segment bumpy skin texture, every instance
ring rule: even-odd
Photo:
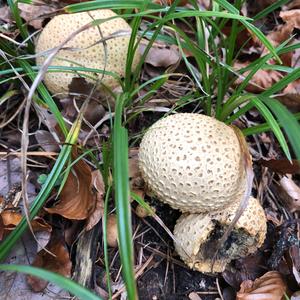
[[[181,211],[194,213],[199,212],[217,210],[230,205],[232,199],[245,192],[246,180],[245,172],[241,161],[241,151],[238,139],[233,129],[223,123],[205,115],[189,113],[179,113],[160,120],[148,129],[141,142],[139,154],[139,164],[144,179],[148,187],[160,200]]]
[[[217,212],[194,214],[184,214],[178,219],[174,229],[175,245],[175,249],[185,263],[191,268],[204,273],[213,273],[224,272],[226,265],[232,260],[229,258],[216,260],[212,271],[211,268],[212,259],[203,259],[201,248],[205,242],[209,239],[210,235],[214,229],[217,220],[222,225],[228,225],[232,222],[239,204],[239,202],[236,202],[228,208],[224,210]],[[266,234],[266,218],[262,207],[257,199],[251,197],[247,207],[234,228],[235,230],[242,229],[252,237],[254,242],[252,246],[247,247],[247,252],[237,250],[238,253],[241,253],[241,258],[255,252],[263,244]]]
[[[52,62],[51,66],[70,66],[74,67],[81,66],[104,70],[116,73],[122,78],[125,74],[125,67],[127,55],[127,50],[130,37],[131,28],[121,17],[104,22],[98,26],[94,26],[78,34],[63,47],[70,47],[70,50],[60,50]],[[39,37],[36,46],[36,54],[56,47],[70,36],[76,30],[96,19],[106,19],[117,15],[111,10],[94,10],[94,11],[71,14],[67,14],[55,16],[46,26]],[[69,89],[68,87],[71,82],[73,77],[81,77],[75,73],[68,73],[48,72],[45,77],[45,84],[52,93],[67,93]],[[103,78],[101,73],[87,73],[88,75],[102,80],[101,82],[112,89],[118,86],[118,81],[111,76],[105,74]],[[41,65],[49,54],[37,57],[37,64]],[[138,62],[140,57],[136,53],[132,67],[134,69]],[[106,46],[100,40],[108,37],[112,38],[105,40]],[[95,80],[86,78],[88,82],[95,83]],[[121,32],[124,35],[113,37]],[[101,84],[98,88],[101,89]]]

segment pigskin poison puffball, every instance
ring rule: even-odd
[[[191,268],[198,271],[208,273],[214,273],[223,272],[228,264],[231,260],[246,256],[255,252],[258,248],[262,246],[266,236],[267,222],[263,209],[257,199],[250,197],[249,202],[245,210],[235,226],[228,239],[218,253],[218,257],[212,267],[212,259],[215,253],[210,242],[217,242],[221,237],[234,218],[241,199],[232,199],[236,202],[222,211],[196,214],[184,214],[178,219],[174,229],[175,245],[175,249],[185,263]]]
[[[75,36],[64,46],[65,50],[60,50],[52,61],[51,66],[84,67],[102,70],[105,68],[106,71],[113,72],[122,77],[125,75],[125,69],[131,28],[123,18],[115,18],[83,31]],[[105,19],[118,16],[113,11],[106,9],[72,14],[66,14],[55,16],[45,27],[40,35],[36,45],[37,60],[37,64],[42,65],[49,53],[42,55],[42,52],[58,46],[74,32],[94,20]],[[68,93],[69,89],[69,85],[74,77],[80,77],[78,72],[47,72],[44,80],[47,87],[52,93]],[[112,89],[118,87],[118,81],[110,75],[106,75],[102,78],[103,73],[84,73],[89,76],[92,76],[95,80],[84,77],[88,82],[95,83],[97,79],[101,79],[99,90],[101,90],[101,83]],[[139,56],[136,52],[133,63],[132,68],[133,70],[139,61]],[[100,41],[105,39],[106,46]]]
[[[162,119],[151,126],[143,137],[140,147],[139,156],[139,164],[144,179],[148,187],[158,199],[183,212],[188,212],[192,213],[217,210],[229,206],[234,198],[244,193],[246,186],[246,178],[244,168],[241,162],[241,149],[238,138],[232,128],[213,118],[204,115],[191,113],[179,113]]]

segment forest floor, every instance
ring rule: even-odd
[[[200,102],[191,100],[198,87],[190,76],[185,59],[195,66],[197,60],[191,52],[185,51],[184,59],[179,45],[171,45],[161,39],[153,44],[145,60],[138,79],[139,85],[167,72],[181,75],[168,77],[147,99],[144,110],[126,111],[129,140],[129,176],[131,189],[154,209],[158,218],[140,215],[136,201],[131,203],[133,242],[135,257],[135,269],[139,298],[143,300],[163,299],[168,300],[212,300],[255,299],[250,296],[236,296],[242,285],[250,284],[249,294],[261,291],[257,299],[300,299],[300,252],[299,237],[300,183],[300,165],[295,151],[291,150],[291,161],[286,156],[274,133],[268,129],[246,137],[253,162],[254,176],[252,193],[262,204],[267,220],[267,237],[262,247],[253,255],[234,260],[222,274],[208,275],[189,269],[175,252],[172,239],[165,229],[173,230],[180,213],[146,193],[138,166],[138,149],[144,131],[156,121],[171,111],[203,113],[204,109]],[[57,197],[60,181],[50,193],[32,224],[35,237],[28,230],[17,240],[13,249],[6,255],[5,262],[12,264],[32,265],[61,274],[83,284],[104,299],[108,299],[102,224],[105,194],[104,183],[96,161],[102,162],[104,156],[112,151],[103,149],[111,143],[111,112],[96,100],[91,100],[77,141],[81,146],[80,151],[73,150],[72,159],[79,158],[82,149],[94,155],[94,161],[87,155],[75,165],[80,188],[69,178],[59,197],[59,206]],[[13,59],[9,60],[6,50],[1,48],[0,74],[0,240],[4,241],[20,222],[25,210],[22,199],[22,148],[24,141],[22,136],[29,80],[16,71]],[[27,171],[27,186],[28,203],[29,207],[43,187],[59,155],[64,141],[51,111],[32,103],[28,122]],[[254,22],[275,48],[288,40],[289,45],[298,44],[300,37],[300,0],[287,1]],[[69,293],[42,279],[18,273],[2,273],[0,277],[0,299],[67,299]],[[273,58],[268,61],[273,68],[257,70],[243,90],[258,95],[280,82],[287,72],[291,72],[300,66],[300,47],[280,56],[282,63],[279,68]],[[46,1],[41,5],[19,3],[20,18],[27,24],[33,39],[62,6],[82,1]],[[230,65],[237,72],[268,53],[260,41],[244,28],[237,33],[235,58]],[[23,40],[8,2],[0,0],[0,39],[24,52]],[[108,247],[108,255],[113,299],[126,299],[125,286],[121,275],[119,247]],[[295,117],[300,111],[300,81],[299,76],[276,93],[276,97]],[[54,98],[64,119],[70,125],[75,122],[84,96],[67,96],[61,99]],[[264,124],[265,120],[256,108],[251,108],[232,122],[241,129]],[[241,7],[241,15],[252,18],[277,1],[267,0],[258,1],[246,0]],[[197,27],[194,18],[187,18],[185,22],[179,20],[176,24],[185,34],[193,39],[189,25]],[[229,92],[240,85],[249,73],[246,69],[243,77],[235,77],[232,73]],[[225,38],[229,36],[232,26],[231,20],[223,26],[221,34]],[[197,0],[199,6],[203,11],[212,9],[209,0]],[[116,213],[112,193],[108,198],[108,214]],[[268,280],[252,283],[269,271],[274,271]],[[88,210],[89,201],[94,201],[95,209],[84,216],[82,212]],[[71,92],[85,94],[84,85],[78,88],[75,84]],[[149,92],[146,87],[139,91],[138,97],[142,97]],[[190,1],[181,1],[181,8],[190,7]],[[91,196],[87,188],[93,184],[95,192]],[[141,24],[141,28],[150,22],[146,17]],[[84,265],[89,258],[93,266]],[[137,51],[144,52],[146,43]],[[4,73],[11,68],[11,74]],[[86,279],[81,278],[86,271]],[[218,91],[216,85],[212,92]]]

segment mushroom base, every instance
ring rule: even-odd
[[[238,229],[234,228],[230,234],[228,238],[218,251],[216,258],[218,260],[231,260],[246,256],[252,252],[254,246],[256,249],[257,241],[256,237],[251,235],[243,229]],[[225,232],[228,227],[223,225],[216,221],[214,229],[210,234],[206,242],[202,246],[197,256],[201,259],[212,259],[217,250],[218,242]]]

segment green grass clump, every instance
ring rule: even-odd
[[[125,126],[125,112],[132,107],[137,95],[142,88],[147,88],[147,92],[140,100],[139,105],[143,105],[162,87],[173,73],[166,73],[140,84],[139,80],[145,58],[154,41],[163,41],[170,45],[177,45],[190,76],[193,80],[196,88],[180,100],[177,109],[195,99],[200,99],[199,104],[207,115],[214,115],[218,119],[230,124],[255,106],[265,120],[264,124],[248,128],[243,131],[246,136],[272,130],[288,159],[292,159],[291,148],[296,158],[300,159],[300,140],[298,136],[300,129],[299,125],[300,113],[294,115],[283,105],[274,96],[287,85],[300,77],[300,70],[280,66],[280,55],[300,48],[300,44],[289,45],[288,41],[274,48],[261,30],[253,25],[253,20],[258,20],[289,1],[278,1],[258,14],[252,19],[240,15],[241,0],[236,0],[233,5],[224,0],[215,0],[211,11],[200,11],[196,0],[189,0],[190,7],[177,7],[178,0],[174,1],[170,7],[163,7],[150,1],[136,0],[115,0],[113,1],[90,1],[66,6],[63,12],[70,13],[106,8],[113,9],[129,22],[133,28],[129,45],[125,79],[122,80],[123,96],[116,96],[116,112],[111,123],[113,135],[103,149],[112,149],[113,156],[110,156],[109,151],[103,152],[104,161],[101,169],[106,185],[107,196],[114,188],[119,232],[119,247],[123,276],[129,300],[137,299],[137,292],[134,274],[134,261],[132,239],[130,204],[129,200],[130,194],[128,175],[128,132]],[[47,107],[55,117],[61,131],[65,137],[65,143],[46,181],[30,209],[30,219],[36,216],[49,196],[54,186],[64,171],[70,157],[72,145],[76,144],[83,116],[79,115],[72,127],[68,129],[58,108],[45,86],[40,82],[34,95],[34,101],[39,105]],[[22,21],[16,2],[9,0],[9,4],[21,38],[27,41],[26,49],[18,49],[12,42],[0,39],[0,48],[2,52],[0,64],[0,83],[12,82],[20,75],[24,75],[29,85],[36,80],[39,70],[30,55],[35,51],[27,27]],[[237,57],[236,41],[240,32],[245,28],[254,34],[269,51],[266,55],[252,62],[244,71],[250,71],[240,86],[232,89],[232,82],[235,75],[232,66]],[[267,69],[272,67],[267,63],[271,58],[278,61],[277,69],[284,71],[286,75],[270,88],[259,94],[250,93],[244,90],[258,69]],[[40,276],[63,287],[82,299],[101,299],[74,285],[70,280],[59,278],[49,272],[21,266],[1,266],[3,270],[24,272]],[[24,218],[13,232],[0,244],[0,260],[4,260],[10,251],[28,226]],[[140,63],[133,75],[131,69],[132,61],[139,42],[142,38],[147,39],[148,43]],[[68,68],[62,67],[52,67],[48,70],[53,72],[62,71],[71,72],[76,71],[100,73],[104,71],[77,67]],[[180,21],[185,24],[194,35],[191,39],[176,23]],[[231,21],[231,31],[227,39],[223,37],[222,29]],[[192,55],[195,62],[193,66],[185,54],[187,50]],[[109,274],[107,252],[107,247],[105,242],[105,258],[107,274]],[[146,29],[140,30],[143,17],[147,17]],[[220,48],[225,49],[225,58],[220,53]],[[109,178],[112,169],[113,183]],[[191,26],[191,19],[195,23],[195,27]],[[291,149],[285,137],[289,139]],[[18,1],[28,3],[32,1]],[[165,34],[166,30],[172,34]],[[216,43],[217,36],[220,42]]]

